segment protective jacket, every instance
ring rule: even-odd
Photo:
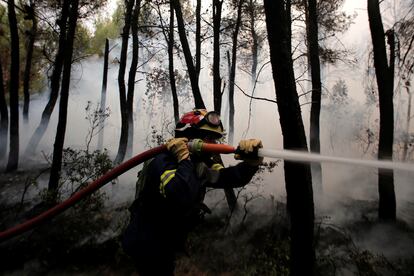
[[[138,262],[148,265],[157,260],[157,266],[173,266],[175,253],[183,248],[185,240],[188,234],[200,220],[200,216],[207,210],[203,202],[207,187],[215,188],[242,187],[250,181],[257,169],[244,162],[231,167],[225,168],[221,165],[221,160],[216,157],[206,157],[202,158],[195,156],[177,163],[176,158],[168,152],[157,155],[146,167],[143,189],[130,208],[131,214],[131,220],[124,234],[122,243],[125,251]]]

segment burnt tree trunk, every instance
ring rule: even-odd
[[[221,106],[222,100],[221,87],[220,64],[220,35],[221,19],[222,7],[223,1],[217,0],[213,0],[213,38],[214,36],[213,43],[213,90],[214,106],[214,110],[219,113],[221,112]]]
[[[176,125],[179,120],[179,107],[177,91],[176,84],[174,64],[174,51],[173,53],[174,47],[174,10],[171,0],[169,3],[169,16],[170,14],[169,23],[169,28],[165,27],[162,18],[162,13],[158,5],[158,14],[160,19],[162,31],[166,42],[168,47],[168,63],[169,77],[172,95],[173,100],[173,104],[174,120]]]
[[[15,11],[15,5],[14,0],[7,2],[8,15],[9,27],[10,27],[11,55],[9,90],[10,100],[9,106],[10,110],[10,122],[9,157],[6,169],[7,172],[14,171],[18,168],[19,150],[19,78],[19,71],[20,73],[19,64],[20,60],[19,45],[19,38],[16,14]]]
[[[264,3],[271,61],[281,127],[283,136],[283,145],[284,149],[307,151],[307,146],[306,139],[295,81],[290,44],[291,36],[289,23],[290,21],[290,1],[278,0],[265,0]],[[285,161],[284,166],[285,179],[287,194],[287,207],[290,215],[291,229],[291,244],[290,271],[291,275],[314,275],[314,270],[315,254],[313,242],[314,220],[314,207],[310,165],[306,164],[289,162]]]
[[[391,46],[390,53],[390,62],[388,65],[387,56],[387,52],[385,42],[385,35],[382,22],[378,0],[368,0],[368,13],[374,56],[374,64],[376,75],[379,97],[380,125],[379,136],[378,159],[383,160],[392,160],[393,150],[394,117],[393,100],[394,61],[394,34],[388,34],[389,42]],[[396,217],[396,201],[394,187],[394,176],[392,170],[378,169],[378,176],[379,200],[379,219],[395,221]]]
[[[141,0],[136,0],[134,10],[132,16],[131,28],[133,48],[132,51],[132,57],[129,74],[128,81],[127,99],[128,117],[128,132],[127,155],[128,157],[132,156],[133,148],[133,136],[134,132],[133,111],[133,104],[135,85],[135,80],[138,63],[139,53],[138,27],[138,21],[140,10]]]
[[[201,0],[197,0],[196,9],[196,58],[195,65],[197,77],[197,80],[199,80],[199,76],[201,69]]]
[[[23,119],[26,124],[29,118],[30,93],[30,83],[31,73],[32,61],[34,49],[34,44],[37,34],[37,20],[35,14],[35,5],[34,1],[30,1],[30,6],[26,10],[27,13],[26,18],[32,20],[32,26],[30,31],[29,31],[27,44],[26,51],[26,61],[24,75],[23,88],[24,96],[23,115]]]
[[[101,95],[100,110],[102,113],[105,112],[106,108],[106,99],[107,87],[108,69],[109,49],[109,41],[107,38],[105,42],[104,61],[103,75],[102,86]],[[103,148],[104,132],[104,126],[102,126],[102,128],[99,134],[98,139],[97,149],[100,150],[104,149]]]
[[[171,0],[170,3],[170,18],[169,27],[168,38],[166,38],[168,44],[168,48],[169,70],[169,75],[172,95],[173,99],[174,119],[176,124],[178,123],[179,119],[179,107],[177,91],[176,87],[176,83],[174,65],[174,55],[173,51],[174,47],[174,10]],[[197,65],[200,66],[200,62],[198,62]]]
[[[410,142],[409,136],[408,136],[410,129],[410,125],[412,117],[411,115],[412,103],[412,93],[410,93],[410,87],[407,82],[405,85],[404,85],[407,92],[408,98],[408,102],[406,120],[405,131],[407,136],[404,141],[402,157],[403,162],[408,160],[408,150]],[[1,154],[0,157],[1,159]]]
[[[0,59],[0,160],[4,158],[5,157],[7,152],[8,132],[9,118],[8,113],[8,109],[5,96],[4,83],[2,65]]]
[[[252,45],[251,49],[252,57],[251,78],[253,86],[256,80],[257,69],[258,59],[258,45],[259,47],[258,36],[256,31],[255,22],[256,18],[255,17],[255,7],[253,1],[254,0],[249,0],[249,19],[250,29],[252,40]]]
[[[241,19],[242,9],[243,0],[239,0],[238,3],[236,24],[233,32],[232,39],[232,55],[230,72],[229,83],[229,140],[228,138],[230,144],[233,144],[234,134],[234,117],[235,113],[234,96],[235,79],[236,73],[237,51],[238,43],[238,36],[241,23]]]
[[[199,87],[198,83],[198,79],[194,65],[192,56],[188,41],[186,34],[183,16],[180,1],[178,0],[171,0],[172,4],[173,4],[176,15],[179,34],[180,39],[183,50],[184,55],[187,66],[189,76],[193,94],[195,104],[195,108],[205,109],[205,105],[202,98]]]
[[[317,0],[307,0],[307,14],[306,19],[308,50],[308,57],[311,71],[312,93],[312,98],[310,118],[310,152],[320,154],[320,121],[321,99],[321,76],[319,55],[318,32],[317,9]],[[313,182],[318,192],[322,192],[322,169],[320,163],[312,163]]]
[[[61,76],[62,74],[63,62],[65,55],[67,28],[67,23],[69,11],[69,1],[63,1],[61,13],[59,20],[59,44],[57,52],[55,57],[54,66],[51,78],[51,82],[50,86],[51,91],[50,95],[49,100],[42,113],[41,120],[38,127],[36,129],[29,142],[25,152],[25,155],[29,156],[34,153],[39,143],[47,129],[49,122],[58,98],[59,94]]]
[[[125,158],[128,140],[128,111],[126,95],[125,76],[126,67],[127,59],[128,43],[131,23],[132,12],[135,0],[125,0],[126,7],[125,16],[125,23],[123,28],[122,37],[122,41],[120,61],[118,77],[119,97],[120,101],[121,121],[121,132],[119,145],[117,155],[115,159],[115,163],[121,163]]]
[[[54,200],[56,196],[61,172],[62,159],[64,142],[65,138],[67,119],[68,100],[69,96],[71,70],[73,51],[73,47],[78,17],[78,10],[79,0],[66,0],[63,2],[70,2],[70,9],[68,25],[68,30],[66,42],[66,51],[64,59],[61,93],[60,97],[58,123],[56,133],[50,177],[48,187],[48,191]]]

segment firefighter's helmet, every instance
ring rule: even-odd
[[[209,112],[204,109],[195,109],[192,111],[184,114],[176,125],[175,132],[176,137],[199,138],[203,139],[207,137],[214,139],[221,139],[224,133],[224,129],[218,113],[214,111]]]

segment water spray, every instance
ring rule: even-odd
[[[281,159],[298,162],[324,162],[345,164],[359,166],[396,170],[401,170],[405,171],[414,172],[414,164],[410,163],[406,163],[390,161],[374,160],[369,160],[361,159],[330,156],[298,151],[288,150],[259,149],[258,156],[265,157]]]
[[[142,163],[167,150],[166,145],[161,145],[137,155],[125,162],[114,168],[73,195],[69,198],[37,216],[11,228],[4,231],[0,232],[0,243],[25,232],[35,227],[61,213],[114,179],[125,172]],[[365,160],[330,156],[326,156],[304,152],[288,150],[259,149],[257,154],[261,157],[265,157],[281,159],[298,162],[323,162],[338,163],[396,170],[402,170],[414,172],[414,164],[387,161]],[[188,143],[188,149],[221,154],[229,154],[237,152],[237,148],[224,144],[213,144],[203,143],[199,141],[194,142],[192,141]]]
[[[345,164],[359,166],[396,170],[400,170],[414,172],[414,163],[407,163],[390,161],[376,160],[371,160],[351,158],[331,156],[322,155],[313,153],[290,150],[284,150],[266,149],[262,148],[258,150],[258,156],[270,158],[281,159],[288,161],[301,162],[323,162]],[[203,143],[201,146],[201,151],[214,152],[224,154],[235,153],[237,149],[233,146],[221,144],[211,144]],[[191,140],[188,144],[190,149],[197,147]]]

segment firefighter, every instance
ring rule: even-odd
[[[207,187],[216,188],[228,188],[241,187],[247,185],[264,159],[257,156],[257,149],[262,147],[262,142],[256,139],[244,140],[240,141],[239,146],[240,152],[245,154],[236,154],[235,158],[244,160],[233,167],[224,168],[219,155],[209,154],[195,150],[190,152],[187,146],[189,140],[200,139],[205,142],[214,143],[223,136],[224,130],[218,113],[213,111],[209,112],[203,109],[196,109],[183,115],[175,128],[175,137],[166,143],[168,152],[159,154],[146,165],[139,175],[137,184],[141,183],[141,188],[135,200],[130,208],[131,214],[130,222],[123,235],[122,244],[124,251],[133,258],[139,275],[174,275],[175,254],[184,250],[184,245],[188,234],[202,219],[205,213],[211,212],[203,202]]]

